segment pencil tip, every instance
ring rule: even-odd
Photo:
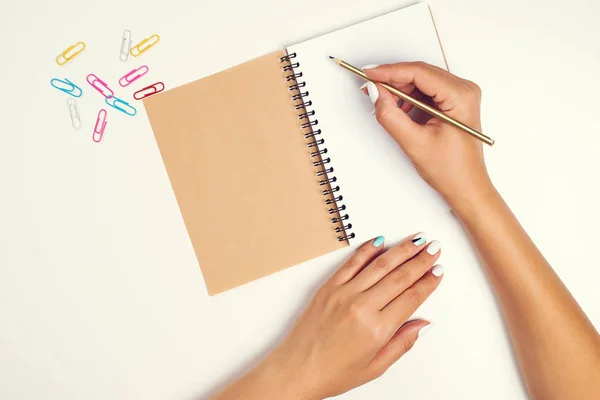
[[[328,57],[331,59],[335,59],[335,57],[331,56]]]

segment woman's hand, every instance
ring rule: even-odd
[[[419,173],[427,183],[441,194],[453,208],[461,205],[463,200],[491,188],[491,183],[485,166],[481,142],[456,128],[436,118],[431,118],[423,126],[415,122],[406,114],[413,107],[405,102],[398,108],[398,98],[379,85],[369,83],[367,87],[368,93],[375,106],[377,120],[399,144],[411,160]],[[375,81],[386,82],[394,87],[423,101],[431,102],[439,109],[448,115],[476,129],[481,130],[480,112],[481,90],[475,83],[459,78],[440,68],[421,62],[411,62],[363,68],[365,73]]]
[[[526,233],[491,183],[486,170],[480,142],[450,125],[433,118],[423,125],[413,122],[405,113],[411,108],[407,103],[398,108],[398,100],[381,86],[370,83],[367,87],[369,95],[375,104],[378,120],[400,145],[411,159],[422,177],[447,200],[471,237],[485,267],[501,305],[529,394],[534,399],[600,399],[600,337],[594,327]],[[387,83],[422,100],[430,100],[441,110],[456,119],[476,129],[480,129],[480,90],[478,86],[431,65],[417,62],[363,68],[366,74],[375,81]]]
[[[256,398],[301,399],[305,400],[320,399],[338,395],[372,380],[381,375],[396,361],[412,347],[419,336],[431,327],[430,322],[422,320],[406,322],[419,306],[427,299],[440,283],[444,267],[433,265],[440,256],[440,243],[435,241],[426,246],[424,236],[419,234],[384,252],[383,236],[367,242],[351,257],[317,293],[286,339],[254,370],[219,395],[217,399]]]

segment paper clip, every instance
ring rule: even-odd
[[[77,98],[81,97],[82,93],[82,89],[76,85],[66,78],[64,81],[57,78],[53,78],[50,82],[53,87],[67,94]]]
[[[165,86],[163,82],[158,82],[143,88],[133,94],[134,99],[139,100],[141,100],[145,98],[153,95],[157,93],[162,92],[165,88]],[[152,90],[144,94],[144,92],[148,90],[150,89]]]
[[[76,100],[72,98],[68,98],[67,101],[68,106],[73,128],[76,129],[80,129],[81,127],[81,123],[77,104]]]
[[[106,83],[93,74],[89,74],[86,78],[87,82],[106,98],[110,98],[114,96],[114,92],[108,87]],[[99,83],[99,86],[96,85],[96,83]]]
[[[120,86],[125,87],[132,83],[149,72],[149,68],[145,65],[142,66],[136,69],[134,69],[129,72],[121,78],[120,77],[119,82]]]
[[[111,97],[113,98],[106,98],[105,100],[106,104],[130,116],[132,116],[136,115],[137,111],[135,108],[128,103],[123,100],[116,97]],[[118,104],[121,104],[125,107],[122,107]]]
[[[134,57],[136,57],[140,55],[155,45],[160,41],[160,36],[157,34],[153,34],[153,35],[143,40],[136,45],[131,48],[130,50],[130,54]],[[154,39],[156,40],[151,40]]]
[[[79,54],[86,48],[86,44],[83,42],[77,42],[77,43],[69,47],[64,51],[56,57],[56,63],[60,66],[64,65],[72,59]],[[72,54],[68,54],[73,50]]]
[[[102,139],[105,129],[107,122],[107,112],[105,109],[101,109],[98,114],[92,138],[94,142],[99,143]]]
[[[131,32],[128,28],[127,29],[123,31],[123,33],[121,41],[120,58],[120,60],[124,62],[128,60],[129,52],[131,48],[132,41],[131,36]]]

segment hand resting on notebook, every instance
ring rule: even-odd
[[[600,399],[600,338],[593,326],[521,226],[493,185],[486,170],[481,142],[434,118],[421,125],[408,118],[409,104],[398,105],[398,100],[381,86],[370,83],[365,87],[375,106],[376,118],[407,154],[423,179],[446,199],[470,236],[501,305],[529,395],[535,399]],[[423,235],[419,234],[386,251],[381,237],[367,242],[349,259],[317,293],[286,339],[250,372],[217,395],[215,399],[320,399],[340,394],[378,377],[413,346],[432,325],[425,320],[407,321],[419,305],[436,289],[442,278],[443,267],[434,265],[440,254],[440,245],[436,241],[426,244]],[[407,93],[433,104],[454,118],[479,130],[481,89],[475,84],[425,63],[400,63],[363,69],[373,80],[388,83]]]
[[[428,244],[422,233],[410,237],[388,251],[384,251],[384,237],[379,237],[364,244],[319,290],[286,339],[252,371],[219,395],[215,399],[320,399],[337,395],[370,381],[379,376],[412,347],[419,336],[423,335],[431,326],[427,320],[406,321],[439,285],[443,274],[443,266],[434,264],[441,254],[440,242],[434,241]]]

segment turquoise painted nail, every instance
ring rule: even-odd
[[[401,99],[399,99],[398,103],[398,107],[401,107],[403,103],[403,100]]]
[[[419,233],[412,239],[412,243],[416,246],[420,246],[426,243],[425,233]]]
[[[378,236],[373,242],[373,246],[375,247],[379,247],[383,244],[385,240],[384,236]]]

